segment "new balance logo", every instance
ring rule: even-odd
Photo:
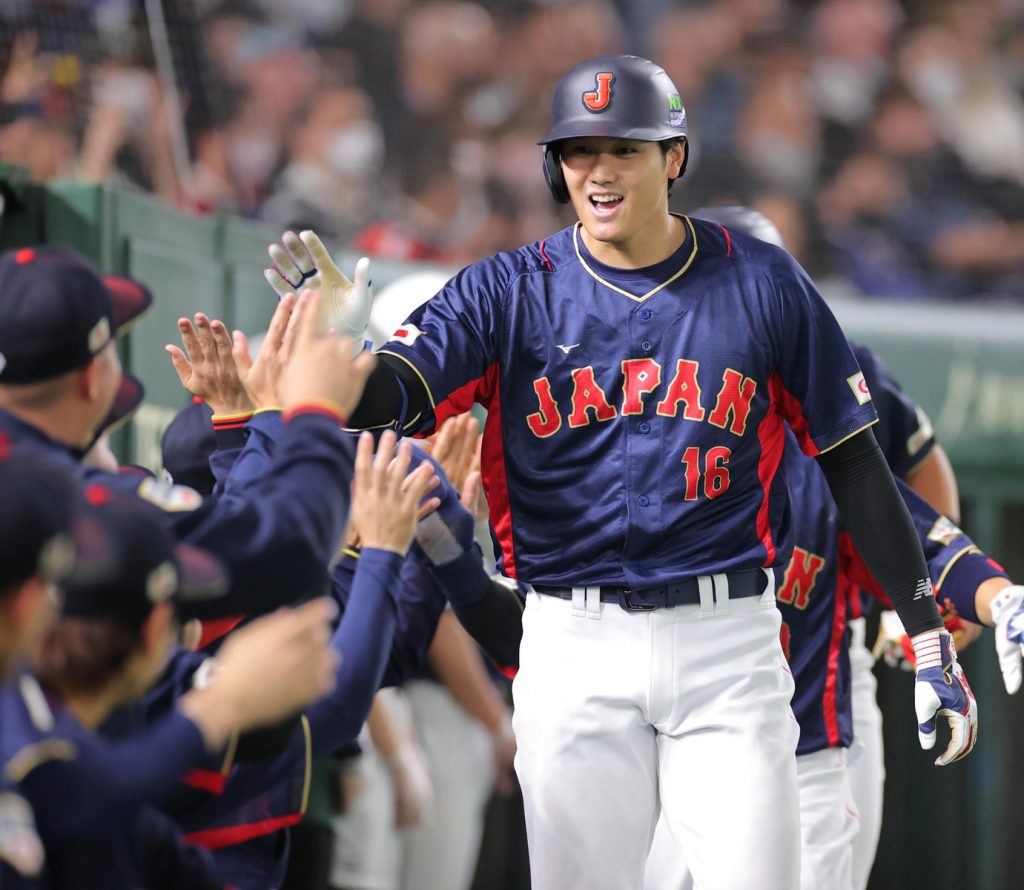
[[[563,351],[564,354],[568,355],[573,349],[577,348],[581,344],[577,343],[577,344],[568,345],[556,344],[557,348]]]

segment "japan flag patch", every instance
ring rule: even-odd
[[[395,331],[389,342],[397,342],[407,346],[411,346],[417,338],[421,336],[423,332],[414,325],[410,324],[406,324]]]
[[[863,372],[859,372],[846,379],[860,405],[863,405],[872,400]]]

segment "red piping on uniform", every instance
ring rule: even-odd
[[[830,748],[839,745],[836,693],[838,666],[841,647],[846,625],[847,603],[849,587],[844,578],[837,579],[832,629],[829,642],[829,650],[824,691],[822,703],[826,732]]]
[[[205,791],[218,796],[222,794],[226,783],[227,776],[222,772],[199,769],[193,769],[182,777],[182,782],[190,787]]]
[[[772,373],[769,383],[772,393],[772,399],[779,407],[783,416],[788,422],[796,435],[801,448],[806,455],[816,457],[820,452],[810,437],[808,423],[803,411],[802,403],[786,390],[777,372]]]
[[[756,524],[756,533],[766,551],[764,566],[771,566],[775,560],[776,552],[773,540],[769,512],[771,487],[782,458],[785,442],[785,431],[781,417],[777,410],[775,401],[776,389],[770,386],[771,400],[767,411],[757,428],[760,451],[757,470],[763,493],[762,501],[757,513]]]
[[[185,835],[186,842],[195,844],[209,850],[214,850],[239,844],[257,837],[263,836],[298,823],[302,818],[302,813],[294,813],[289,815],[235,826],[198,831]]]
[[[490,509],[491,524],[501,548],[503,575],[512,578],[517,578],[516,571],[509,492],[508,488],[501,422],[500,384],[497,365],[492,365],[488,372],[488,382],[492,384],[489,401],[486,405],[488,414],[484,430],[481,453],[481,471],[483,484]]]
[[[725,226],[720,223],[718,223],[724,234],[726,239],[727,249],[727,257],[731,256],[731,238],[729,233]]]
[[[434,432],[438,431],[449,418],[466,413],[478,399],[478,389],[484,380],[484,376],[480,376],[455,390],[441,403],[434,409]],[[431,432],[416,433],[416,438],[425,438],[434,433]]]
[[[545,241],[540,241],[539,248],[541,255],[548,267],[549,271],[553,271],[553,266],[548,257],[545,250]]]

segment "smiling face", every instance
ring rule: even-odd
[[[583,227],[585,244],[599,260],[624,267],[637,267],[653,264],[668,256],[681,242],[681,228],[668,211],[667,180],[678,176],[684,157],[684,146],[674,144],[665,155],[658,143],[607,137],[579,137],[565,140],[561,146],[562,167],[573,205]]]

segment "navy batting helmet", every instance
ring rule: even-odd
[[[608,55],[582,63],[567,73],[558,84],[553,101],[551,129],[539,144],[543,145],[545,178],[557,203],[568,203],[569,195],[561,168],[558,142],[573,137],[600,136],[656,142],[687,137],[686,116],[678,91],[664,70],[649,60],[630,55]]]

